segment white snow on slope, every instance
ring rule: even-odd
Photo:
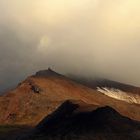
[[[129,103],[133,103],[140,104],[140,95],[132,93],[125,92],[118,89],[104,87],[100,88],[101,87],[97,87],[97,91],[98,91],[110,97],[120,100],[125,101]]]

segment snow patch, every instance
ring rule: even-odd
[[[97,87],[97,91],[98,91],[110,97],[120,100],[125,101],[129,103],[133,103],[140,104],[140,95],[132,93],[125,92],[118,89],[104,87],[100,88],[101,87]]]

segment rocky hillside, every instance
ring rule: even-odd
[[[39,123],[44,117],[53,112],[57,108],[66,100],[80,100],[88,104],[96,105],[97,106],[101,107],[105,106],[109,106],[113,108],[121,114],[135,120],[140,120],[140,105],[138,104],[125,102],[125,101],[118,100],[101,93],[96,90],[74,81],[62,75],[55,72],[50,69],[49,69],[45,71],[40,71],[38,72],[34,75],[29,77],[24,81],[19,84],[15,89],[6,93],[2,96],[0,98],[0,111],[2,115],[0,115],[0,123],[6,125],[4,124],[17,125],[31,125],[33,126]]]

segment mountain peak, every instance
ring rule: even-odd
[[[37,72],[36,72],[35,76],[47,77],[50,76],[58,76],[59,75],[60,77],[60,74],[59,74],[53,70],[49,67],[47,70],[41,70]]]

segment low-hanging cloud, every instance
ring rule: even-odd
[[[27,76],[41,69],[45,69],[49,66],[62,73],[68,73],[77,74],[94,77],[94,76],[110,78],[110,79],[117,80],[140,86],[140,76],[139,78],[140,64],[139,62],[140,58],[140,12],[139,8],[140,2],[139,0],[105,0],[107,1],[99,0],[73,0],[69,1],[63,0],[11,0],[0,0],[0,91],[10,87],[16,84]]]

